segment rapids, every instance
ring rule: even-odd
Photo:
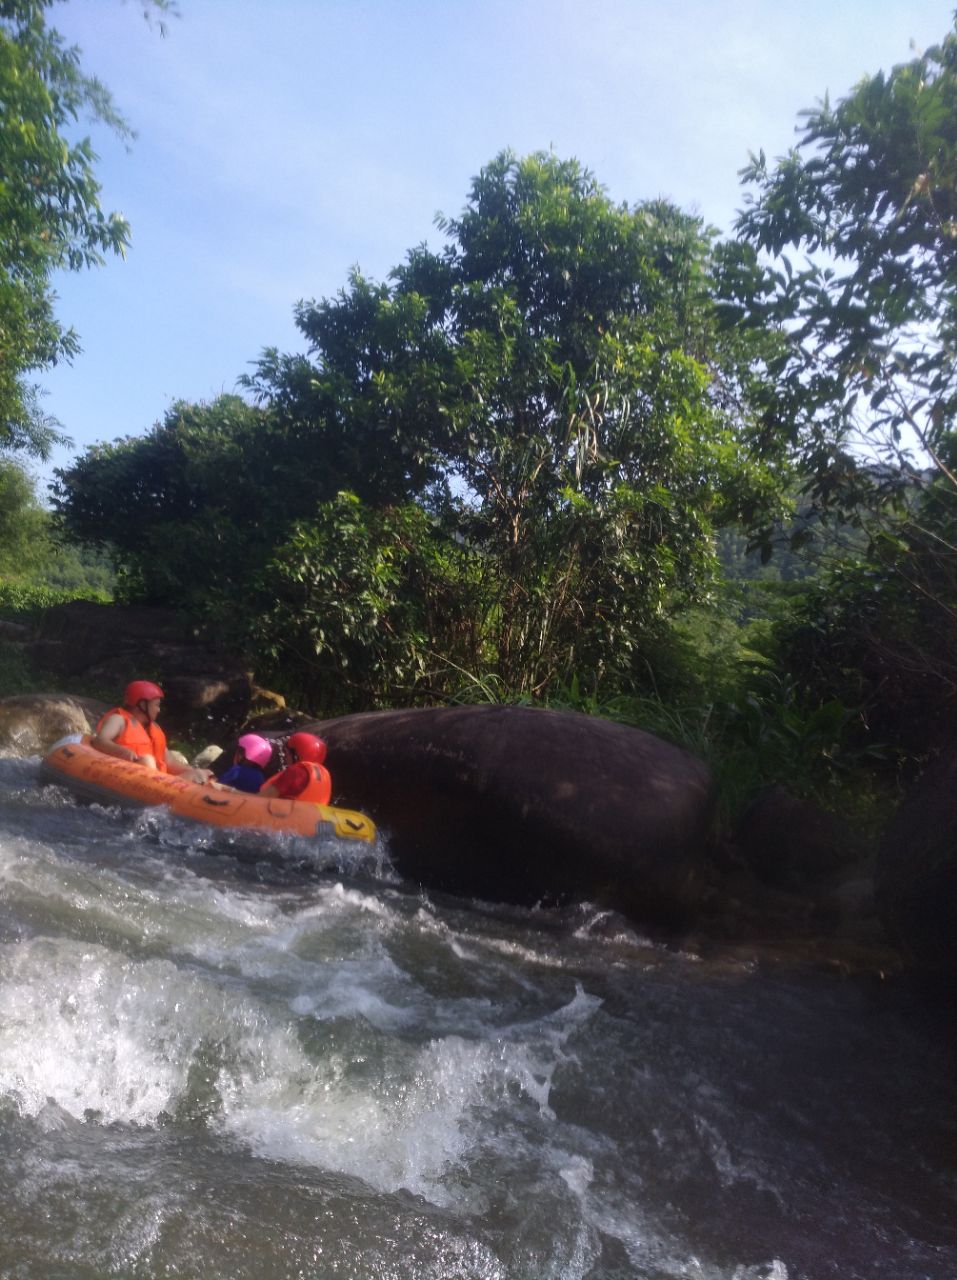
[[[0,759],[0,1276],[12,1280],[176,1277],[347,1280],[947,1280],[957,1275],[957,1094],[953,1046],[881,986],[720,955],[703,957],[651,945],[623,921],[593,908],[524,911],[434,898],[404,885],[390,868],[386,843],[343,864],[339,848],[189,828],[163,814],[78,806],[57,788],[37,786],[37,760]]]

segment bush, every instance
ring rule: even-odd
[[[30,625],[35,623],[45,610],[55,605],[75,599],[85,599],[107,604],[111,597],[107,592],[90,588],[81,590],[67,589],[57,589],[49,586],[17,581],[0,581],[0,618]]]

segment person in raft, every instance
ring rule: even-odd
[[[272,754],[272,744],[261,736],[254,734],[245,734],[238,739],[232,766],[220,776],[219,784],[244,792],[255,793],[259,792],[265,784],[265,767],[269,764]]]
[[[286,743],[286,751],[293,761],[283,770],[269,779],[261,790],[261,794],[273,797],[301,800],[324,805],[330,804],[332,786],[331,777],[324,765],[327,752],[326,742],[314,735],[303,731],[291,735]]]
[[[198,769],[167,759],[167,745],[165,735],[156,721],[164,695],[162,688],[147,680],[136,680],[127,685],[124,693],[123,704],[111,710],[99,721],[91,745],[105,754],[195,782],[206,782],[211,775],[211,771]]]

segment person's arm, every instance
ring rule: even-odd
[[[114,741],[123,731],[126,723],[123,717],[118,714],[114,714],[107,717],[100,729],[91,741],[91,745],[105,754],[124,760],[156,768],[156,761],[152,755],[139,756],[130,748]]]

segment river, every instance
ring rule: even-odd
[[[586,905],[565,911],[515,910],[432,897],[403,884],[390,869],[387,844],[357,853],[264,837],[207,832],[156,813],[78,806],[56,788],[37,786],[37,760],[0,759],[0,1277],[35,1280],[171,1277],[384,1280],[949,1280],[957,1275],[957,1086],[953,1045],[935,1031],[935,1021],[875,979],[851,980],[723,954],[701,956],[653,945],[624,921]]]

